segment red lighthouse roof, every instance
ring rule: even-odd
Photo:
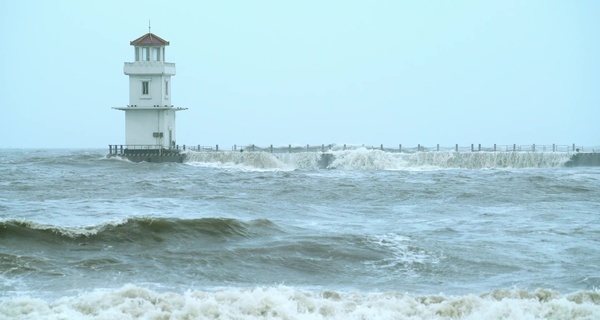
[[[159,37],[152,33],[148,33],[130,42],[130,45],[137,46],[168,46],[169,42]]]

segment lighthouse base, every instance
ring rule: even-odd
[[[112,147],[107,157],[117,157],[124,158],[130,161],[135,162],[152,162],[156,163],[169,162],[174,162],[181,163],[185,161],[186,155],[181,153],[176,149],[129,149],[125,148],[118,151],[116,147],[113,151]]]

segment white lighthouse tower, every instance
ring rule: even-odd
[[[176,112],[188,109],[173,106],[171,100],[171,77],[176,74],[175,63],[165,62],[165,49],[170,43],[150,32],[130,42],[134,49],[134,62],[124,62],[124,73],[129,76],[129,104],[125,107],[116,107],[112,109],[125,111],[126,125],[126,138],[125,149],[118,152],[115,145],[115,153],[128,155],[145,154],[162,154],[176,151]]]

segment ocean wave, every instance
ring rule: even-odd
[[[134,242],[151,239],[157,241],[161,241],[173,235],[184,236],[203,236],[215,238],[248,237],[256,236],[264,231],[277,229],[276,225],[267,219],[260,219],[247,222],[228,218],[212,218],[190,219],[140,217],[108,222],[94,226],[72,227],[56,226],[23,220],[9,220],[0,222],[0,238],[21,240],[25,242],[33,241],[56,242],[68,241],[95,240],[109,243]]]
[[[118,289],[99,289],[76,296],[66,296],[54,301],[31,297],[11,297],[0,302],[0,315],[7,319],[76,319],[267,319],[542,319],[596,319],[600,317],[600,291],[581,291],[565,294],[548,289],[538,289],[532,292],[521,290],[498,290],[478,295],[447,296],[442,294],[418,296],[399,292],[372,292],[308,291],[286,286],[245,288],[228,288],[210,291],[190,290],[183,292],[160,292],[150,289],[130,284]]]
[[[9,153],[1,154],[0,163],[13,164],[24,164],[29,165],[33,164],[38,165],[77,165],[83,163],[95,162],[106,158],[105,154],[101,151],[96,149],[14,149]]]

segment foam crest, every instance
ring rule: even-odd
[[[18,237],[29,238],[48,238],[56,236],[62,236],[71,238],[75,238],[83,236],[88,237],[94,235],[103,230],[109,227],[122,224],[126,222],[126,220],[117,220],[108,222],[95,226],[74,226],[70,227],[64,226],[57,226],[20,219],[9,219],[7,220],[0,220],[0,228],[4,229],[6,234],[11,234]]]
[[[274,154],[277,158],[291,167],[296,169],[303,170],[316,170],[322,167],[322,152],[301,152],[299,153],[286,153]]]
[[[20,239],[23,244],[30,241],[39,242],[63,241],[68,239],[77,240],[83,238],[100,240],[106,243],[129,241],[142,241],[148,238],[155,238],[159,235],[190,235],[223,238],[240,236],[245,237],[253,236],[267,231],[276,229],[276,225],[267,219],[262,219],[245,222],[236,219],[216,218],[187,219],[167,218],[139,217],[106,222],[99,225],[81,227],[77,226],[71,227],[62,227],[49,225],[23,220],[12,220],[0,221],[0,229],[4,229],[3,234],[6,239]]]
[[[214,291],[159,292],[133,285],[127,285],[117,290],[98,290],[76,296],[68,296],[52,302],[37,298],[20,297],[12,298],[0,302],[0,315],[8,319],[207,319],[535,319],[597,319],[600,315],[600,293],[596,291],[585,291],[564,295],[551,290],[539,289],[534,292],[514,290],[493,292],[480,295],[449,296],[443,295],[415,296],[396,292],[376,293],[324,291],[318,292],[303,291],[290,287],[231,288]]]
[[[355,150],[337,151],[332,151],[333,159],[327,168],[334,169],[357,170],[398,170],[410,167],[403,154],[397,153],[389,153],[378,150],[368,150],[365,148],[360,148]]]
[[[334,169],[357,170],[400,170],[421,169],[425,170],[446,169],[473,169],[496,168],[538,168],[561,167],[569,160],[570,155],[565,153],[501,152],[429,152],[407,153],[392,153],[379,150],[362,149],[331,152],[333,159],[327,168]]]
[[[284,171],[293,170],[294,168],[281,161],[276,157],[269,153],[263,152],[200,152],[188,151],[187,154],[186,164],[194,166],[207,167],[245,171],[271,171],[275,170],[280,171]]]

